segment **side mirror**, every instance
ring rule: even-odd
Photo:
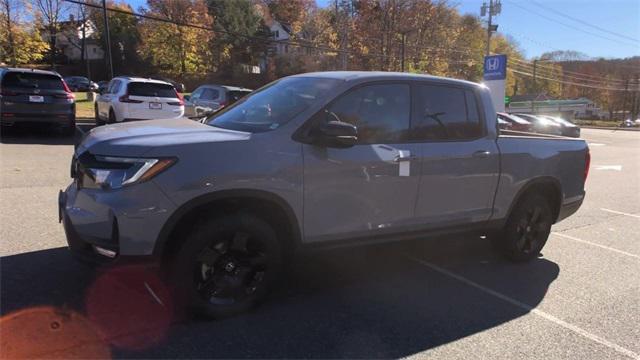
[[[190,95],[183,95],[183,99],[186,101],[190,101],[191,97],[190,99]]]
[[[314,142],[321,146],[340,148],[346,148],[354,146],[356,144],[358,139],[356,126],[348,123],[337,120],[333,120],[319,126],[314,133]]]

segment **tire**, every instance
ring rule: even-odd
[[[549,236],[553,219],[551,207],[548,199],[540,195],[532,194],[527,196],[519,202],[513,210],[502,233],[495,238],[494,244],[499,251],[508,259],[514,262],[524,262],[529,261],[537,257],[544,246]]]
[[[184,238],[184,243],[169,265],[169,285],[173,289],[177,313],[183,313],[183,310],[190,310],[209,318],[216,319],[236,315],[247,311],[263,301],[281,273],[283,262],[283,252],[274,230],[267,222],[251,214],[239,213],[215,218],[203,217]]]
[[[112,124],[116,123],[116,119],[115,114],[112,109],[109,112],[107,124]]]
[[[96,126],[104,125],[105,122],[101,119],[100,114],[99,116],[98,106],[96,103],[94,106],[94,112],[95,122]]]

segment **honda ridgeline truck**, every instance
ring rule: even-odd
[[[326,72],[290,76],[268,84],[202,122],[183,119],[143,121],[97,127],[89,132],[75,150],[71,167],[72,183],[59,197],[59,207],[70,249],[80,258],[106,262],[148,258],[159,264],[179,299],[186,299],[188,307],[214,318],[243,312],[263,299],[287,260],[297,251],[310,248],[374,243],[466,233],[492,234],[501,252],[512,261],[526,261],[537,256],[546,242],[552,225],[577,211],[583,201],[590,157],[585,140],[527,133],[498,133],[497,118],[487,87],[466,81],[400,73],[366,72]]]

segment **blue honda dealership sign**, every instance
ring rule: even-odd
[[[484,80],[503,80],[506,78],[507,56],[505,55],[493,55],[489,56],[485,56],[484,61]]]

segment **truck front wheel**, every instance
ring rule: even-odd
[[[510,260],[517,262],[521,262],[528,261],[538,256],[545,244],[550,233],[552,222],[552,211],[548,201],[545,197],[536,194],[532,194],[527,196],[515,206],[511,214],[504,229],[495,240],[498,249]]]
[[[282,267],[282,251],[275,232],[269,224],[260,218],[250,214],[238,213],[215,218],[205,217],[194,226],[191,232],[186,236],[184,244],[174,259],[171,267],[170,282],[175,291],[176,306],[189,308],[207,317],[220,318],[234,315],[247,311],[262,301],[278,277]]]

